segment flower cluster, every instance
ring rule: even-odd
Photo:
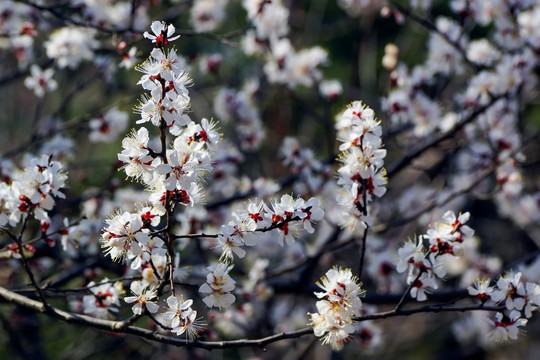
[[[160,214],[164,214],[166,206],[172,203],[192,206],[202,201],[202,189],[199,184],[204,176],[210,172],[212,157],[212,146],[219,142],[220,136],[215,129],[216,123],[204,119],[198,124],[190,120],[186,113],[190,105],[189,93],[186,87],[190,85],[191,81],[187,74],[184,61],[173,49],[166,53],[161,46],[178,37],[172,37],[175,27],[156,22],[152,26],[153,35],[148,33],[144,35],[157,44],[149,59],[137,69],[144,73],[139,83],[150,92],[150,96],[144,96],[138,108],[141,118],[137,123],[150,123],[161,129],[167,129],[175,138],[170,149],[166,148],[166,141],[156,145],[151,142],[149,132],[144,126],[123,140],[123,150],[117,157],[125,163],[124,168],[128,176],[143,182],[151,190],[150,201]]]
[[[229,308],[235,301],[235,296],[231,293],[235,287],[235,281],[229,274],[232,267],[224,263],[220,263],[215,266],[208,267],[209,273],[204,284],[200,286],[199,291],[204,294],[209,294],[201,300],[209,307]]]
[[[470,313],[471,319],[453,324],[458,341],[475,341],[483,347],[516,339],[540,306],[540,257],[531,260],[529,239],[506,257],[482,254],[479,239],[467,225],[470,216],[442,210],[472,208],[476,199],[484,199],[534,240],[540,220],[540,193],[536,179],[538,140],[534,122],[540,64],[540,1],[449,0],[443,17],[432,0],[411,0],[405,3],[376,0],[338,0],[329,14],[317,2],[272,0],[200,0],[186,1],[75,0],[58,7],[31,1],[0,1],[0,47],[6,60],[0,86],[24,85],[37,96],[25,92],[5,109],[34,119],[26,142],[9,136],[28,132],[25,126],[7,126],[2,135],[14,147],[0,154],[0,296],[22,307],[33,307],[31,299],[56,307],[68,302],[76,312],[98,318],[78,317],[87,326],[117,323],[107,328],[147,335],[154,342],[185,345],[187,341],[156,332],[169,332],[193,342],[205,324],[198,318],[202,313],[210,324],[205,340],[178,349],[250,346],[313,333],[336,351],[347,345],[371,349],[381,341],[381,330],[370,320],[439,310]],[[386,44],[382,61],[373,74],[365,74],[364,54],[383,45],[367,40],[329,52],[316,44],[317,39],[336,46],[350,30],[365,40],[363,32],[383,24],[397,29],[405,21],[415,22],[425,30],[425,57],[413,67],[401,62],[422,45],[409,46],[405,37],[397,36],[394,44]],[[137,69],[144,94],[135,109],[137,126],[123,139],[118,161],[110,166],[139,184],[126,188],[113,171],[98,171],[88,165],[110,153],[108,147],[87,152],[84,147],[124,135],[129,122],[120,93],[134,86],[128,73],[145,47],[149,56]],[[335,118],[340,156],[334,165],[335,142],[329,119],[339,97],[352,98],[365,92],[381,99],[380,107],[388,121],[383,147],[381,124],[371,109],[358,100]],[[336,266],[320,280],[316,306],[297,300],[299,288],[327,263],[353,261],[360,253],[358,277]],[[379,313],[361,300],[363,280],[378,291],[373,298],[400,299],[393,311]],[[423,302],[448,277],[455,288],[436,295],[461,300],[402,309],[406,296]],[[149,15],[163,12],[189,35],[184,59],[170,44],[180,37],[173,24],[149,21]],[[321,65],[331,65],[329,73],[339,76],[338,68],[352,57],[355,61],[347,84],[326,78]],[[405,244],[396,239],[400,231],[425,226],[434,219],[441,219]],[[107,91],[81,99],[96,81],[107,82]],[[78,181],[67,194],[65,169],[70,165]],[[397,160],[390,167],[395,185],[387,195],[387,158]],[[285,169],[275,178],[277,143]],[[106,257],[121,264],[109,266],[98,260],[100,244]],[[504,261],[513,261],[515,269],[501,276]],[[194,88],[189,73],[193,67],[201,79]],[[312,332],[304,328],[308,309]],[[210,118],[212,101],[219,124]],[[342,18],[367,15],[366,21]],[[62,290],[67,281],[81,285]],[[506,250],[492,241],[489,249]],[[506,222],[493,222],[493,228],[505,227]],[[218,333],[236,341],[218,340]],[[340,166],[334,182],[333,165]],[[470,298],[461,297],[467,285]],[[105,273],[116,280],[99,279]],[[196,306],[207,305],[204,315]],[[350,255],[339,252],[354,247]],[[307,349],[306,358],[317,350]]]
[[[286,137],[281,147],[280,152],[283,158],[283,166],[289,166],[292,172],[300,174],[300,181],[297,181],[295,190],[300,193],[317,193],[323,188],[327,179],[331,176],[332,171],[330,166],[319,161],[315,156],[314,152],[310,149],[302,148],[297,138],[293,137]]]
[[[184,301],[183,298],[178,299],[178,298],[172,295],[166,299],[168,310],[163,315],[163,319],[169,323],[172,330],[177,336],[185,333],[189,341],[192,341],[199,336],[198,332],[202,329],[203,325],[197,318],[197,312],[191,308],[193,300],[189,299]]]
[[[104,278],[99,284],[92,282],[88,283],[87,288],[91,293],[91,295],[87,295],[83,297],[83,312],[94,317],[106,319],[111,318],[114,313],[118,312],[118,308],[120,305],[119,298],[124,292],[121,282],[111,282],[108,278]]]
[[[271,44],[272,55],[264,66],[264,70],[267,77],[270,82],[275,83],[287,84],[289,87],[293,88],[299,85],[310,87],[322,79],[322,74],[318,67],[326,63],[328,54],[324,49],[318,46],[301,50],[296,52],[288,38],[282,39],[273,41]]]
[[[131,21],[136,28],[142,28],[148,24],[148,17],[144,6],[134,7],[127,1],[115,1],[75,0],[71,2],[72,6],[81,8],[82,14],[81,18],[85,21],[90,21],[105,26],[117,26],[128,27]]]
[[[447,275],[447,268],[446,264],[451,260],[461,255],[462,247],[463,242],[471,238],[474,232],[470,227],[464,224],[471,218],[469,213],[460,214],[457,218],[452,211],[447,211],[442,218],[442,222],[433,224],[432,228],[428,230],[427,234],[418,236],[416,242],[409,241],[398,249],[398,259],[396,269],[399,273],[408,272],[407,279],[407,283],[411,286],[410,293],[411,297],[415,298],[419,301],[425,301],[427,298],[427,293],[434,289],[438,288],[437,278],[442,279]],[[429,245],[427,247],[423,244],[426,239]]]
[[[149,59],[137,68],[143,73],[139,84],[151,94],[143,97],[137,109],[141,117],[137,124],[149,123],[160,129],[160,139],[155,141],[150,137],[151,131],[144,127],[134,130],[122,142],[123,150],[118,156],[128,177],[141,181],[150,192],[149,199],[151,206],[140,207],[136,213],[119,211],[108,220],[102,236],[105,252],[114,260],[124,262],[129,259],[131,270],[139,275],[141,280],[132,282],[130,288],[133,295],[125,298],[126,303],[134,303],[132,308],[133,314],[142,315],[144,307],[151,313],[156,313],[159,309],[157,302],[162,293],[162,285],[165,280],[179,276],[179,256],[174,256],[173,236],[161,237],[158,230],[163,215],[171,216],[173,207],[179,204],[191,207],[202,202],[202,188],[199,184],[212,168],[212,147],[219,142],[220,136],[215,129],[216,123],[204,119],[198,124],[190,120],[186,113],[191,103],[187,87],[192,83],[186,72],[185,61],[173,50],[166,51],[163,47],[180,36],[174,36],[175,27],[159,22],[154,22],[151,27],[152,33],[145,32],[144,36],[155,44]],[[192,300],[180,301],[174,295],[174,288],[167,302],[169,310],[161,316],[178,336],[185,333],[192,341],[201,327],[196,320],[197,312],[191,309]],[[99,127],[98,131],[102,133],[103,124],[111,132],[111,125],[122,120],[113,108],[103,119],[94,121]],[[169,145],[167,134],[173,135],[174,139]]]
[[[323,344],[330,344],[334,350],[341,350],[344,344],[355,331],[354,322],[354,317],[361,315],[362,305],[360,298],[364,293],[350,269],[332,268],[321,279],[322,283],[316,284],[325,291],[314,293],[320,299],[316,304],[318,313],[310,313],[311,321],[310,326],[313,326],[314,334],[318,337],[322,337]]]
[[[258,86],[257,82],[247,82],[243,89],[237,91],[233,89],[223,88],[217,93],[214,99],[214,110],[219,117],[224,122],[228,122],[234,120],[236,127],[236,133],[239,140],[241,149],[245,151],[252,151],[259,148],[265,136],[265,132],[259,111],[254,105],[252,99]]]
[[[248,36],[255,38],[259,41],[278,39],[288,34],[289,30],[288,22],[289,12],[288,8],[283,4],[282,0],[269,1],[263,0],[243,0],[243,6],[247,12],[248,18],[252,19],[254,27],[253,31],[248,32]]]
[[[507,308],[503,311],[495,314],[495,320],[488,321],[492,326],[491,330],[487,335],[488,338],[496,342],[506,342],[510,340],[516,340],[521,330],[519,328],[525,326],[531,317],[533,311],[537,311],[540,307],[540,287],[537,283],[524,281],[521,272],[511,272],[499,277],[494,287],[490,285],[490,279],[477,280],[473,285],[468,287],[469,294],[479,299],[482,303],[502,305]]]
[[[92,60],[94,57],[94,49],[98,48],[98,43],[95,38],[97,30],[93,29],[80,27],[64,27],[53,33],[50,38],[45,44],[46,52],[48,57],[56,60],[56,65],[60,68],[66,68],[75,69],[83,60]]]
[[[45,234],[50,224],[48,212],[55,206],[55,198],[63,199],[66,196],[62,193],[61,189],[65,187],[67,176],[63,171],[63,166],[60,162],[52,160],[52,156],[43,155],[40,157],[26,158],[24,170],[20,171],[14,171],[10,177],[5,177],[0,183],[0,226],[8,225],[14,227],[22,220],[28,216],[32,216],[41,221],[42,230]]]
[[[221,259],[228,261],[233,261],[233,253],[242,259],[246,253],[241,246],[254,246],[257,242],[257,233],[271,231],[277,235],[278,242],[282,247],[285,241],[290,247],[301,231],[314,232],[312,224],[322,219],[325,213],[319,206],[318,198],[310,198],[307,202],[301,198],[295,198],[287,194],[282,196],[279,201],[275,200],[271,202],[271,208],[263,200],[248,203],[247,209],[237,211],[232,214],[233,219],[226,225],[221,226],[222,233],[217,236],[217,247],[222,249]]]
[[[105,249],[105,253],[111,257],[115,261],[125,262],[128,259],[133,259],[141,255],[143,251],[143,247],[149,243],[150,239],[148,225],[141,214],[125,212],[116,214],[110,219],[105,221],[108,225],[104,230],[102,237],[103,241],[103,246]],[[159,222],[159,216],[154,218]]]
[[[385,194],[387,181],[386,172],[383,166],[386,149],[381,149],[382,143],[381,136],[382,132],[380,122],[376,120],[373,110],[363,104],[359,101],[355,101],[343,112],[336,117],[336,128],[338,132],[338,138],[342,143],[338,149],[342,152],[339,159],[342,164],[338,171],[338,184],[344,189],[339,202],[343,209],[343,223],[350,231],[362,230],[366,229],[370,221],[368,215],[368,204],[372,201],[373,196],[380,197]]]

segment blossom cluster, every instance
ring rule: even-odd
[[[86,287],[91,294],[83,297],[83,311],[85,314],[104,319],[112,318],[113,314],[117,313],[120,306],[120,296],[122,296],[124,292],[123,287],[121,282],[111,282],[108,278],[104,278],[98,283],[93,282],[88,283]]]
[[[221,121],[225,123],[234,121],[236,125],[235,129],[240,142],[241,149],[245,151],[251,151],[256,150],[260,147],[265,136],[265,130],[262,123],[260,114],[258,109],[254,106],[252,98],[259,85],[255,82],[247,82],[243,89],[237,91],[233,89],[223,88],[217,93],[214,99],[214,111],[219,117]]]
[[[438,288],[438,284],[437,279],[444,279],[447,274],[447,263],[453,259],[461,255],[463,247],[463,243],[469,241],[475,232],[470,227],[464,224],[471,218],[469,213],[460,214],[458,217],[451,211],[447,211],[442,217],[441,222],[433,224],[432,228],[428,230],[426,234],[418,236],[415,242],[411,241],[406,242],[403,246],[398,249],[398,257],[396,269],[399,273],[407,272],[407,284],[411,285],[410,292],[411,296],[419,301],[423,301],[427,300],[427,293]],[[424,241],[428,241],[428,246],[424,245]]]
[[[222,233],[217,236],[217,247],[223,250],[221,258],[232,262],[235,253],[240,259],[244,257],[246,253],[241,246],[254,246],[257,242],[257,232],[273,231],[277,236],[278,243],[282,246],[286,242],[290,247],[299,235],[300,231],[314,232],[313,223],[323,219],[324,211],[319,206],[318,199],[314,197],[306,201],[301,198],[296,199],[287,194],[282,196],[280,200],[273,200],[270,207],[263,200],[248,203],[247,209],[232,213],[233,220],[227,225],[221,225]]]
[[[174,255],[173,237],[161,237],[158,230],[163,216],[169,217],[172,213],[172,208],[178,204],[193,206],[202,202],[202,189],[199,184],[211,169],[212,147],[221,137],[215,130],[215,124],[205,119],[198,124],[190,120],[186,113],[190,105],[188,87],[191,83],[186,70],[185,62],[174,49],[167,52],[163,49],[169,42],[176,39],[174,26],[155,21],[151,27],[152,33],[145,32],[144,36],[155,44],[150,57],[138,68],[143,74],[139,83],[150,95],[144,96],[137,110],[141,117],[137,124],[150,123],[160,130],[160,140],[155,142],[150,139],[150,132],[145,126],[135,130],[122,141],[123,149],[117,158],[124,163],[123,168],[128,176],[140,181],[148,188],[151,206],[141,206],[136,213],[119,211],[108,220],[102,236],[103,245],[106,254],[116,261],[125,262],[129,259],[131,270],[139,275],[140,279],[131,283],[130,288],[133,295],[123,298],[128,303],[134,303],[132,310],[135,315],[142,315],[145,309],[150,313],[157,313],[160,308],[158,301],[162,293],[163,282],[178,275],[179,257]],[[171,287],[172,295],[167,299],[168,311],[160,315],[177,335],[186,334],[191,341],[197,335],[201,324],[196,320],[197,312],[191,308],[192,300],[179,301]],[[167,133],[175,137],[170,148],[166,139]],[[112,124],[119,121],[102,119],[103,124]],[[110,111],[108,118],[114,118]]]
[[[171,295],[166,299],[168,310],[162,315],[163,320],[167,322],[174,333],[179,336],[185,333],[189,341],[192,341],[199,336],[199,331],[203,329],[204,325],[197,317],[197,311],[192,308],[193,300],[189,299],[184,301],[183,297],[179,299],[175,296]]]
[[[374,111],[359,101],[355,101],[343,112],[337,116],[335,126],[338,132],[337,136],[341,144],[339,148],[342,152],[339,159],[342,165],[338,170],[338,185],[342,186],[343,192],[339,201],[343,209],[343,225],[353,232],[365,230],[370,224],[370,220],[368,212],[368,206],[374,196],[379,197],[385,195],[387,182],[386,171],[383,166],[387,150],[381,149],[382,143],[380,122],[376,120]]]
[[[41,2],[9,0],[0,4],[0,48],[6,61],[0,85],[25,83],[24,105],[35,102],[31,134],[18,125],[2,133],[15,147],[0,154],[0,261],[3,273],[0,288],[20,293],[7,299],[27,307],[26,295],[45,304],[54,296],[63,297],[73,310],[102,320],[79,317],[90,326],[120,319],[131,308],[130,324],[156,340],[183,345],[187,342],[158,332],[171,332],[192,341],[204,331],[206,318],[205,341],[189,344],[189,355],[198,356],[197,347],[249,346],[253,340],[215,341],[218,337],[252,339],[255,333],[271,342],[306,333],[306,311],[314,334],[337,351],[348,341],[369,349],[381,342],[381,330],[368,318],[378,310],[369,301],[401,299],[394,310],[373,318],[417,313],[438,308],[469,313],[472,317],[453,323],[454,334],[459,341],[475,340],[480,346],[517,339],[540,305],[540,257],[516,259],[514,254],[534,251],[540,219],[540,193],[536,180],[538,134],[534,131],[540,52],[540,6],[536,1],[449,0],[449,8],[428,0],[411,0],[406,4],[376,0],[335,0],[349,17],[363,16],[363,20],[347,19],[334,5],[329,15],[318,2],[200,0],[186,1],[77,0],[57,6]],[[526,236],[523,245],[505,253],[504,234],[490,234],[490,254],[481,253],[480,240],[467,225],[470,213],[455,215],[456,209],[478,209],[490,201],[503,219],[493,227],[515,223]],[[142,75],[138,83],[146,92],[135,109],[138,125],[123,139],[118,161],[103,172],[89,165],[108,156],[116,137],[124,135],[129,122],[120,93],[136,83],[128,78],[142,50],[153,46],[149,58],[136,68]],[[412,66],[402,62],[423,44],[408,45],[411,38],[396,32],[391,44],[380,44],[363,35],[353,42],[341,37],[381,27],[398,28],[405,20],[418,23],[425,31],[425,58]],[[401,310],[407,295],[424,302],[446,277],[457,287],[468,288],[470,299]],[[323,265],[356,262],[360,254],[360,273],[335,267],[320,280],[316,306],[296,299]],[[330,119],[333,109],[361,93],[379,97],[385,129],[384,146],[381,125],[371,109],[358,100],[336,117],[337,147]],[[355,53],[348,80],[328,80],[322,65],[338,76],[349,50]],[[442,218],[425,233],[403,244],[398,233]],[[174,25],[148,19],[162,9],[174,23],[188,40],[175,49],[169,45],[180,36]],[[378,292],[361,301],[360,279]],[[375,59],[364,54],[379,54],[384,47],[382,66],[365,66]],[[342,41],[352,44],[330,52],[317,45],[317,37],[332,49]],[[387,159],[397,160],[390,165],[393,189],[387,194]],[[136,183],[127,188],[115,174],[117,170]],[[108,83],[104,93],[92,91],[95,80]],[[17,116],[33,110],[13,101]],[[507,262],[522,263],[498,278]],[[454,299],[464,291],[456,289],[439,294]],[[12,132],[28,135],[27,142],[10,139]],[[100,244],[106,258],[120,264],[98,262]],[[279,164],[274,146],[279,143],[283,168]],[[202,77],[194,86],[189,73]],[[342,154],[334,162],[336,146]],[[97,148],[97,141],[112,144]]]
[[[487,304],[491,303],[505,306],[505,311],[495,313],[495,320],[488,320],[492,327],[490,331],[486,335],[487,338],[496,342],[506,342],[510,340],[516,340],[523,327],[532,316],[532,311],[537,311],[540,307],[540,287],[537,283],[523,280],[521,272],[511,272],[500,276],[494,286],[490,286],[490,279],[476,280],[473,285],[468,287],[469,295],[476,297],[483,303]]]
[[[322,283],[316,284],[325,291],[314,293],[321,300],[317,301],[316,305],[318,313],[310,313],[311,319],[310,324],[313,328],[315,336],[322,337],[323,344],[330,344],[334,350],[341,350],[346,342],[355,331],[354,322],[354,317],[362,315],[362,302],[360,298],[364,293],[359,284],[357,278],[353,276],[350,269],[333,268],[327,271],[325,275],[321,279]]]
[[[150,92],[150,96],[144,96],[137,110],[142,118],[136,122],[142,124],[149,122],[159,128],[166,129],[175,137],[171,148],[166,148],[167,143],[156,144],[151,141],[149,130],[143,126],[122,141],[123,150],[118,156],[119,160],[125,163],[124,168],[128,176],[143,182],[151,192],[150,200],[159,213],[163,214],[170,201],[191,206],[202,201],[202,190],[199,184],[204,176],[210,172],[212,155],[211,147],[219,141],[220,136],[215,129],[215,123],[204,119],[198,124],[190,120],[186,113],[190,105],[188,88],[191,82],[186,71],[185,62],[173,49],[166,53],[161,47],[173,38],[174,29],[172,25],[167,26],[155,21],[152,27],[153,34],[145,33],[147,37],[160,46],[153,49],[150,58],[138,68],[144,74],[138,84]]]
[[[105,253],[110,256],[112,260],[123,262],[134,259],[140,260],[143,255],[143,250],[150,242],[151,238],[149,235],[151,226],[159,224],[161,218],[149,208],[143,208],[140,213],[133,213],[125,212],[116,214],[110,219],[105,222],[109,225],[105,228],[102,236]],[[133,261],[132,267],[139,268],[140,262]]]
[[[48,213],[55,206],[55,199],[64,199],[65,195],[62,191],[66,184],[67,176],[63,170],[63,166],[60,162],[53,160],[52,156],[43,155],[40,157],[34,157],[28,156],[23,163],[25,169],[21,170],[13,170],[9,176],[4,177],[0,183],[0,226],[8,225],[14,228],[22,220],[30,216],[40,221],[43,233],[46,233],[50,224],[50,219]]]
[[[207,267],[210,272],[207,276],[206,282],[199,288],[199,292],[210,295],[208,295],[202,299],[207,306],[211,308],[213,307],[226,308],[230,307],[235,301],[235,296],[231,293],[235,287],[235,281],[230,277],[229,273],[232,267],[220,262],[219,265]]]
[[[283,158],[283,165],[289,166],[293,174],[299,174],[300,178],[295,184],[296,186],[295,190],[300,193],[316,193],[322,190],[326,182],[331,175],[331,166],[323,163],[317,159],[314,153],[311,149],[301,147],[299,140],[294,137],[286,137],[283,142],[280,151]]]

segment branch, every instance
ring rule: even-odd
[[[296,338],[314,333],[311,328],[305,328],[297,331],[285,332],[258,339],[243,339],[228,341],[202,341],[198,340],[191,342],[185,339],[163,335],[150,330],[130,325],[125,325],[131,320],[117,321],[99,319],[84,315],[72,313],[51,307],[50,307],[48,315],[68,323],[78,324],[102,330],[125,333],[135,335],[149,340],[172,345],[179,346],[201,348],[210,350],[215,349],[247,347],[258,347],[263,348],[268,344],[282,340]],[[10,302],[15,303],[42,313],[46,312],[45,306],[39,302],[13,292],[0,286],[0,296]]]
[[[132,27],[120,28],[113,28],[102,26],[92,23],[88,21],[82,21],[74,19],[64,14],[58,10],[58,6],[47,6],[36,3],[29,0],[12,0],[29,6],[41,11],[47,12],[63,22],[82,27],[86,27],[95,29],[106,33],[113,34],[120,34],[128,32],[137,33],[141,33],[142,31],[133,29]]]
[[[443,304],[429,305],[421,307],[406,309],[396,309],[385,312],[362,316],[354,319],[356,321],[363,321],[381,319],[398,316],[407,316],[419,313],[455,312],[478,311],[501,311],[507,308],[504,306],[486,306],[483,304],[464,306],[447,306]]]
[[[475,120],[477,116],[484,112],[504,96],[494,96],[489,103],[476,109],[452,129],[435,137],[424,144],[420,145],[404,156],[396,161],[387,168],[387,176],[390,178],[399,172],[415,159],[429,149],[435,146],[443,141],[452,137],[465,126]]]
[[[244,232],[246,233],[267,232],[276,229],[280,229],[286,224],[295,221],[299,221],[303,220],[297,216],[292,218],[287,218],[282,221],[263,228]],[[217,238],[218,236],[224,234],[212,234],[198,233],[196,234],[173,235],[175,239],[184,238],[199,238],[203,237],[208,238]],[[310,211],[311,206],[305,209]]]
[[[292,339],[313,334],[313,330],[308,327],[294,331],[280,333],[257,339],[242,339],[227,341],[204,341],[198,340],[191,342],[185,339],[163,335],[150,330],[129,325],[130,319],[122,321],[115,321],[99,319],[84,315],[76,314],[50,307],[48,315],[68,323],[78,324],[108,331],[120,332],[138,336],[149,340],[171,345],[207,349],[207,350],[216,349],[250,347],[258,347],[264,349],[268,344],[287,339]],[[394,310],[358,317],[353,320],[363,321],[400,316],[406,316],[418,313],[437,312],[458,312],[482,310],[487,311],[502,311],[506,306],[487,306],[483,304],[467,306],[447,306],[443,304],[400,310]],[[43,313],[47,312],[45,306],[39,302],[0,287],[0,296],[9,301]]]
[[[442,32],[437,28],[435,24],[424,18],[414,13],[406,7],[394,0],[392,4],[397,10],[424,27],[429,30],[436,33],[440,36],[449,44],[456,49],[456,51],[460,54],[464,61],[472,67],[478,72],[482,70],[484,67],[470,60],[467,56],[466,52],[458,42],[453,40],[446,34]]]
[[[493,165],[485,170],[465,188],[457,190],[445,196],[442,200],[438,199],[435,199],[428,203],[428,205],[409,216],[384,224],[385,223],[374,226],[374,232],[379,233],[384,232],[390,228],[400,226],[408,223],[416,219],[422,215],[436,208],[446,204],[454,199],[459,196],[466,194],[478,185],[489,176],[494,173],[496,169],[496,165]]]

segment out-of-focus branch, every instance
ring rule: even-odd
[[[401,226],[415,220],[422,215],[436,208],[444,205],[456,198],[469,192],[495,172],[497,166],[493,165],[485,170],[465,188],[459,189],[445,196],[442,200],[437,198],[431,201],[425,206],[416,212],[409,216],[403,217],[385,224],[383,223],[374,226],[374,230],[376,233],[380,233],[384,232],[390,228],[393,227]]]
[[[463,60],[477,71],[481,71],[484,67],[470,60],[467,56],[465,49],[457,42],[451,39],[449,36],[438,29],[435,24],[415,13],[395,0],[391,1],[391,2],[394,7],[400,12],[411,19],[424,27],[429,30],[436,33],[440,36],[449,44],[456,49],[457,52],[462,56]]]
[[[389,179],[402,170],[407,166],[415,159],[431,148],[434,147],[443,141],[451,138],[468,124],[475,120],[478,116],[488,109],[500,99],[504,96],[494,96],[489,103],[483,106],[479,107],[473,111],[449,131],[438,135],[429,140],[423,144],[421,144],[411,151],[396,161],[387,168],[387,174]]]

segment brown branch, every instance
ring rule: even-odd
[[[361,280],[365,259],[366,248],[366,244],[367,236],[369,228],[369,226],[366,222],[366,228],[364,229],[364,233],[361,240],[361,252],[359,265],[358,276],[358,280]]]
[[[79,225],[81,220],[86,219],[86,218],[87,217],[83,216],[78,219],[66,227],[63,227],[55,231],[46,234],[42,234],[39,236],[26,241],[22,242],[23,245],[27,245],[32,244],[40,240],[44,240],[54,235],[60,234],[61,232],[70,228],[74,226]],[[5,246],[1,248],[0,247],[0,252],[9,250],[9,246]],[[1,230],[7,232],[5,233],[10,233],[7,230],[2,228]]]
[[[271,343],[287,339],[292,339],[313,334],[313,330],[308,327],[294,331],[280,333],[257,339],[242,339],[227,341],[204,341],[198,340],[191,342],[185,339],[163,335],[150,330],[130,325],[133,318],[122,321],[115,321],[99,319],[84,315],[76,314],[50,307],[47,314],[64,322],[82,325],[107,331],[120,332],[133,335],[153,341],[178,346],[208,349],[216,349],[250,347],[264,348]],[[358,321],[363,321],[388,318],[398,316],[406,316],[418,313],[443,312],[458,312],[482,310],[487,311],[502,311],[505,306],[487,306],[483,304],[466,306],[447,306],[443,304],[407,309],[397,309],[359,317],[353,320]],[[42,303],[0,287],[0,296],[6,300],[45,314],[46,308]]]
[[[398,316],[407,316],[419,313],[427,313],[450,312],[482,311],[501,311],[507,308],[504,306],[485,306],[482,302],[481,304],[464,306],[448,306],[444,304],[430,305],[415,308],[405,309],[395,309],[388,311],[354,318],[355,321],[363,321],[381,319]]]
[[[275,229],[279,229],[289,222],[298,221],[303,220],[297,216],[292,218],[287,218],[280,222],[263,228],[244,232],[246,233],[267,232]],[[218,236],[224,234],[210,234],[198,233],[196,234],[173,235],[175,239],[184,238],[202,238],[200,237],[209,238],[217,238]],[[306,210],[310,210],[309,206]]]

